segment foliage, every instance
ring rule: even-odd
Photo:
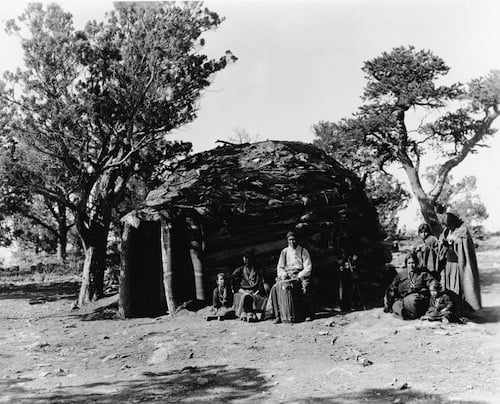
[[[398,223],[398,212],[406,207],[411,195],[405,190],[401,182],[388,173],[383,171],[379,166],[374,151],[363,143],[362,133],[344,130],[342,126],[335,123],[322,121],[312,127],[316,137],[314,144],[324,150],[342,164],[359,175],[365,184],[367,193],[371,198],[377,210],[380,222],[388,235],[392,237],[396,235]]]
[[[98,279],[104,272],[102,256],[97,263],[90,247],[104,251],[113,210],[124,197],[130,179],[144,171],[154,172],[161,163],[179,152],[178,145],[168,142],[165,137],[171,130],[195,119],[202,90],[210,84],[210,77],[235,59],[229,51],[218,59],[211,59],[199,52],[204,45],[203,33],[216,27],[223,21],[217,14],[203,8],[200,3],[116,3],[116,10],[108,13],[105,22],[89,21],[83,31],[74,30],[71,15],[55,5],[30,4],[18,21],[8,21],[7,31],[21,38],[26,68],[13,73],[6,73],[4,82],[0,83],[1,125],[45,167],[42,181],[34,179],[28,182],[27,190],[31,193],[41,194],[65,206],[73,212],[79,233],[89,254],[88,264]]]
[[[443,77],[449,72],[449,68],[442,59],[428,50],[417,51],[413,46],[396,48],[364,63],[363,71],[367,80],[362,99],[364,103],[352,117],[343,119],[334,125],[336,132],[344,133],[342,139],[353,138],[352,142],[361,142],[365,149],[360,149],[362,154],[366,152],[381,170],[393,163],[403,166],[408,177],[414,194],[419,202],[423,216],[436,233],[441,229],[434,209],[450,171],[464,160],[469,153],[475,153],[494,132],[492,124],[499,115],[500,89],[500,71],[493,71],[487,76],[473,80],[466,86],[458,83],[447,85],[440,84]],[[429,151],[441,159],[435,180],[430,191],[424,190],[421,183],[420,158]],[[417,123],[412,124],[421,113],[425,117]]]
[[[446,206],[450,206],[457,211],[462,219],[467,223],[471,225],[479,225],[482,221],[486,220],[489,216],[485,207],[476,191],[476,176],[466,176],[457,182],[454,182],[451,174],[447,178],[440,196],[440,202]],[[425,178],[431,182],[435,182],[437,167],[429,167],[425,173]]]

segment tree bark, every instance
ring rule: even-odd
[[[61,263],[65,263],[67,254],[67,237],[68,233],[67,216],[67,208],[62,204],[58,202],[58,215],[57,219],[58,227],[58,239],[57,254],[58,258]]]
[[[104,278],[107,243],[110,225],[110,219],[111,207],[107,206],[102,209],[103,217],[99,222],[95,221],[91,221],[89,226],[83,231],[80,231],[85,251],[85,257],[83,269],[82,280],[78,301],[78,305],[83,305],[89,302],[103,297],[104,293]],[[79,222],[83,222],[80,218]]]
[[[57,251],[58,260],[62,263],[65,263],[67,254],[67,229],[65,228],[64,230],[60,228],[60,234],[58,238],[58,242]]]
[[[426,223],[429,224],[434,235],[439,236],[442,230],[442,226],[439,220],[435,209],[436,201],[434,198],[430,198],[424,191],[417,171],[413,165],[408,163],[403,163],[403,167],[405,170],[409,179],[412,190],[419,204],[421,212]]]

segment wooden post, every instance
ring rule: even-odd
[[[130,243],[131,225],[126,222],[122,236],[121,262],[119,288],[119,312],[121,317],[128,318],[132,315],[131,286],[130,278],[131,276],[130,260],[129,256],[130,252]]]
[[[204,301],[205,297],[203,281],[203,272],[202,249],[202,240],[201,229],[193,219],[188,216],[186,219],[190,233],[190,243],[189,248],[194,274],[195,281],[196,299],[199,300]]]
[[[173,272],[172,257],[172,249],[171,228],[171,224],[163,220],[161,222],[161,248],[162,258],[163,280],[164,287],[168,310],[169,310],[169,314],[173,317],[175,312],[175,304],[173,298],[172,276]]]

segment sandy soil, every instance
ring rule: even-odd
[[[484,309],[471,321],[464,325],[444,325],[418,321],[400,321],[378,308],[344,314],[324,312],[311,323],[273,325],[270,321],[249,324],[238,321],[205,321],[206,312],[182,312],[174,318],[167,317],[118,320],[113,310],[100,308],[106,302],[78,311],[72,311],[76,283],[57,283],[40,287],[3,287],[0,299],[0,403],[131,403],[142,402],[329,403],[411,403],[500,402],[500,343],[498,336],[500,322],[500,248],[479,253]]]

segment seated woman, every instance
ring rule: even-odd
[[[441,284],[437,281],[432,281],[429,287],[430,293],[430,301],[429,308],[423,318],[430,321],[442,321],[443,323],[447,323],[451,321],[458,321],[458,318],[455,313],[455,308],[451,296],[443,290]]]
[[[207,317],[207,321],[216,318],[219,320],[234,318],[233,299],[233,294],[231,288],[227,279],[225,273],[218,273],[217,275],[216,282],[217,286],[213,291],[213,302],[212,309],[215,315]]]
[[[235,290],[234,299],[234,306],[236,314],[241,320],[252,322],[257,320],[256,312],[262,312],[266,305],[267,300],[264,281],[262,275],[256,268],[254,262],[254,257],[252,251],[246,251],[243,256],[243,265],[234,270],[232,276]]]
[[[392,311],[394,315],[403,319],[416,319],[422,316],[426,311],[429,305],[429,299],[428,284],[431,279],[428,273],[422,271],[417,266],[417,259],[416,254],[412,253],[406,258],[405,263],[406,269],[396,275],[392,283],[388,289],[385,300],[385,311]]]

